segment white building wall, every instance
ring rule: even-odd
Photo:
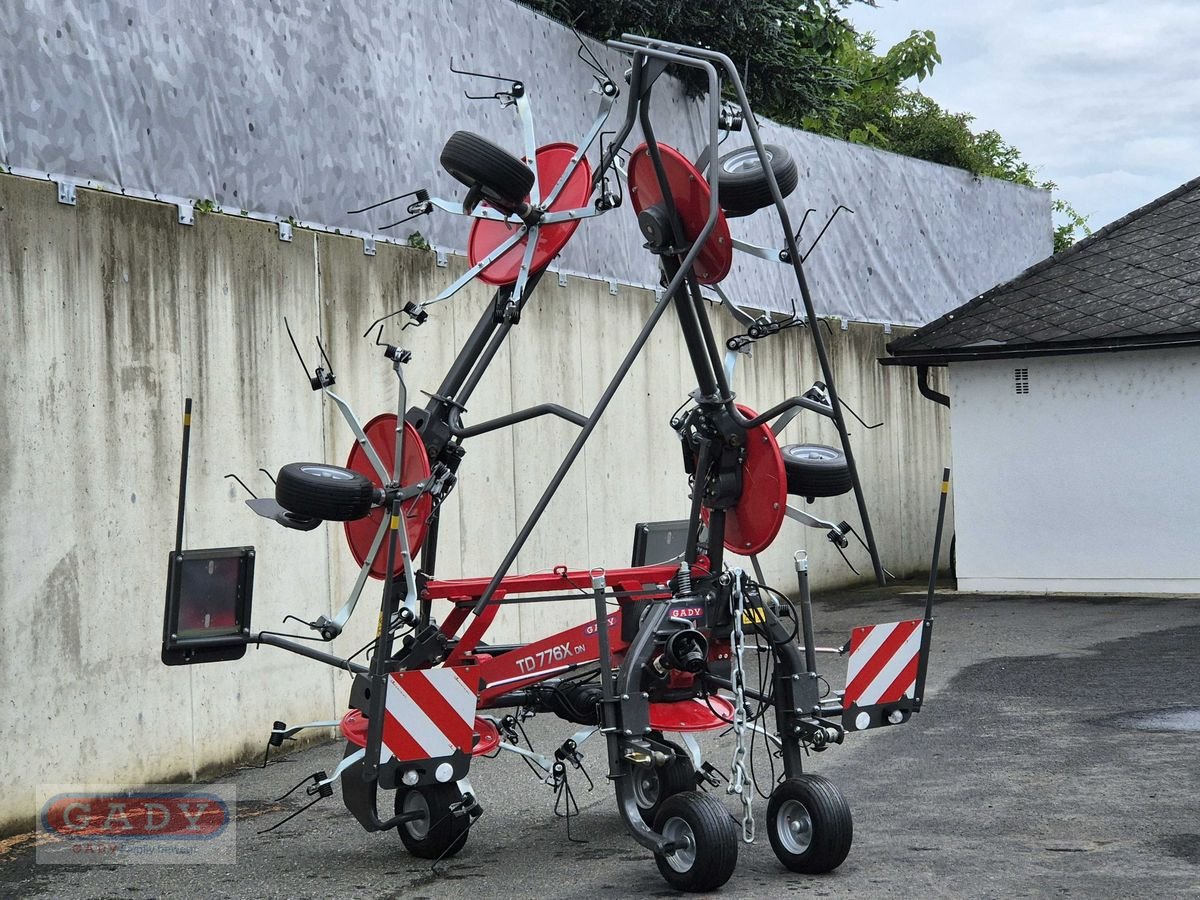
[[[1196,451],[1200,430],[1200,348],[1147,351],[952,364],[950,368],[952,441],[956,504],[958,586],[960,590],[1014,592],[1200,593],[1200,469]],[[1016,393],[1014,370],[1028,371],[1028,393]]]

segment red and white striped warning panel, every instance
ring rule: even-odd
[[[458,751],[470,754],[473,741],[473,728],[477,697],[474,691],[460,677],[455,669],[443,668],[392,673],[386,697],[380,763],[394,759],[403,762],[417,761],[447,757]]]
[[[856,628],[852,632],[844,701],[845,708],[855,705],[862,707],[893,703],[906,697],[912,698],[915,692],[922,635],[923,618]]]

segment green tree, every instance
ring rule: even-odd
[[[628,32],[722,50],[742,65],[744,82],[754,110],[781,123],[993,177],[1050,190],[1056,218],[1054,249],[1060,252],[1088,231],[1086,219],[1057,194],[1053,182],[1039,181],[1035,170],[996,131],[972,131],[973,115],[947,111],[926,95],[907,86],[910,79],[925,80],[941,61],[933,31],[917,31],[880,54],[873,34],[859,34],[843,13],[854,2],[875,6],[875,0],[614,0],[600,5],[588,0],[527,0],[531,5],[603,40]],[[692,94],[703,94],[707,84],[693,69],[677,73]]]

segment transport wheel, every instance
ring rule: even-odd
[[[719,170],[718,196],[721,205],[729,217],[745,216],[774,203],[767,178],[755,148],[751,146],[733,151],[720,157],[718,161]],[[764,149],[780,190],[781,196],[785,198],[795,190],[799,180],[798,167],[786,149],[780,146],[767,144]]]
[[[455,855],[466,845],[471,821],[467,815],[457,815],[451,811],[451,805],[461,800],[461,793],[453,783],[398,789],[396,796],[396,814],[419,812],[421,817],[399,824],[398,831],[402,842],[408,851],[415,856],[428,859],[439,859]]]
[[[658,811],[667,798],[686,791],[693,791],[697,788],[696,772],[688,755],[683,748],[658,736],[656,739],[671,747],[677,753],[674,759],[662,766],[645,767],[635,766],[632,775],[635,798],[643,820],[652,827]]]
[[[281,468],[276,479],[275,500],[286,510],[297,515],[328,521],[352,521],[367,516],[374,498],[374,486],[368,478],[350,469],[318,463],[292,463]]]
[[[524,163],[502,148],[472,132],[456,131],[446,142],[440,156],[441,165],[453,177],[468,187],[478,184],[497,198],[516,204],[522,202],[532,188],[534,180],[533,171]]]
[[[844,453],[839,449],[829,446],[813,444],[791,444],[780,448],[784,463],[789,494],[810,498],[839,496],[853,489],[849,466]]]
[[[731,876],[737,863],[739,836],[734,821],[722,803],[712,796],[694,790],[668,797],[659,808],[654,827],[668,841],[676,845],[676,849],[667,854],[655,854],[656,863],[665,880],[676,889],[695,892],[713,891],[726,883]]]
[[[832,871],[844,861],[850,850],[853,834],[851,810],[844,796],[833,782],[819,775],[803,774],[779,784],[772,793],[767,807],[767,826],[770,843],[778,859],[791,871],[808,874],[820,874]]]

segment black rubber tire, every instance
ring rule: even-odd
[[[770,843],[778,859],[790,871],[807,874],[820,874],[834,870],[846,859],[851,847],[853,836],[852,816],[848,802],[834,783],[819,775],[803,774],[782,782],[772,791],[767,810],[767,827]]]
[[[419,819],[399,824],[397,828],[401,840],[407,850],[416,857],[435,860],[453,856],[462,850],[469,836],[470,820],[468,816],[454,814],[450,809],[450,805],[461,800],[461,791],[451,783],[398,789],[396,793],[395,810],[397,815],[415,809],[423,810],[427,815]]]
[[[440,156],[441,165],[453,177],[468,187],[478,184],[495,197],[515,205],[523,202],[534,184],[534,173],[528,166],[502,148],[472,132],[458,131],[451,135],[444,146]]]
[[[754,147],[750,146],[722,155],[717,162],[719,168],[718,191],[719,202],[728,217],[745,216],[774,203],[765,171]],[[798,187],[799,177],[798,167],[788,151],[779,145],[768,144],[763,147],[769,157],[769,162],[779,187],[781,196],[786,198]]]
[[[276,477],[275,500],[286,510],[299,516],[329,521],[350,521],[360,519],[370,511],[376,489],[367,477],[350,469],[318,463],[294,463],[283,466]]]
[[[849,492],[853,486],[845,454],[839,449],[823,445],[811,444],[794,444],[781,447],[789,494],[809,498],[838,496]]]
[[[701,892],[716,890],[729,880],[737,864],[740,837],[730,813],[714,796],[696,791],[690,791],[671,796],[664,801],[655,820],[654,829],[669,840],[686,839],[688,847],[669,855],[656,853],[655,860],[661,874],[672,887],[682,891]]]
[[[672,748],[676,754],[675,758],[663,766],[646,768],[635,766],[632,776],[635,780],[635,795],[640,813],[644,822],[652,827],[661,806],[670,797],[686,791],[695,791],[697,787],[696,771],[687,752],[678,745],[661,737],[652,735],[657,740]]]

